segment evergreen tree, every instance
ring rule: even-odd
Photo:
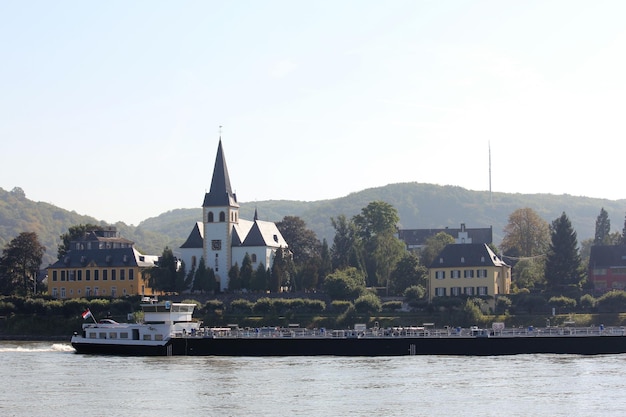
[[[240,270],[240,274],[241,288],[244,289],[251,289],[251,283],[254,271],[253,268],[251,258],[247,252],[242,261],[242,265]]]
[[[149,284],[153,289],[168,292],[176,292],[176,280],[178,267],[176,258],[174,256],[172,250],[168,247],[166,247],[159,258],[158,265],[150,269],[149,274]]]
[[[26,296],[37,293],[36,284],[43,256],[46,248],[39,242],[37,234],[33,232],[23,232],[9,242],[3,250],[0,260],[0,289],[3,294]]]
[[[323,285],[323,281],[326,276],[332,272],[332,261],[331,252],[327,240],[323,238],[321,250],[320,264],[318,270],[318,282],[317,287]]]
[[[254,291],[264,291],[269,288],[269,283],[266,269],[263,263],[260,263],[254,273],[252,281],[251,289]]]
[[[582,279],[581,264],[581,259],[578,250],[577,234],[573,229],[570,221],[564,211],[561,216],[553,221],[551,227],[551,242],[546,260],[545,271],[545,277],[548,289],[562,295],[567,287],[579,287]]]
[[[362,265],[354,265],[355,259],[359,259],[359,256],[355,254],[358,250],[358,243],[356,227],[354,221],[350,220],[344,215],[339,215],[336,219],[331,217],[331,223],[335,230],[335,234],[331,251],[332,270],[347,268],[348,266],[359,267]]]
[[[607,211],[603,207],[600,213],[596,220],[595,229],[594,245],[608,245],[610,241],[610,222]]]
[[[193,282],[192,291],[198,291],[202,293],[213,290],[213,287],[209,281],[209,274],[208,269],[205,262],[204,257],[201,257],[197,268],[195,273]]]
[[[624,224],[621,237],[621,243],[622,245],[626,245],[626,215],[625,217]]]
[[[238,264],[239,263],[235,263],[230,269],[228,273],[229,280],[228,287],[229,291],[234,292],[241,290],[242,288],[241,284],[240,271]]]

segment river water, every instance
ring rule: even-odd
[[[75,354],[69,344],[46,342],[0,342],[0,416],[7,416],[213,416],[401,416],[622,416],[626,415],[626,354],[587,357],[572,355],[526,355],[495,357],[464,357],[418,356],[362,358],[322,357],[245,358],[241,357],[102,357]]]

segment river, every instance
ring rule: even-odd
[[[0,342],[0,374],[3,380],[0,396],[0,416],[81,416],[363,416],[589,416],[626,415],[626,354],[599,356],[553,355],[527,355],[492,357],[405,356],[401,357],[286,357],[256,358],[234,357],[106,357],[75,354],[69,344],[46,342]]]

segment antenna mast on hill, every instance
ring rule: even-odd
[[[491,156],[490,141],[488,142],[489,156],[489,189],[490,203],[492,203],[492,184],[491,175],[492,177],[491,168]]]

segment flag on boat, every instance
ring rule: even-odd
[[[92,314],[88,308],[87,310],[85,310],[82,314],[82,318],[84,319],[88,319],[86,318],[92,317]]]

